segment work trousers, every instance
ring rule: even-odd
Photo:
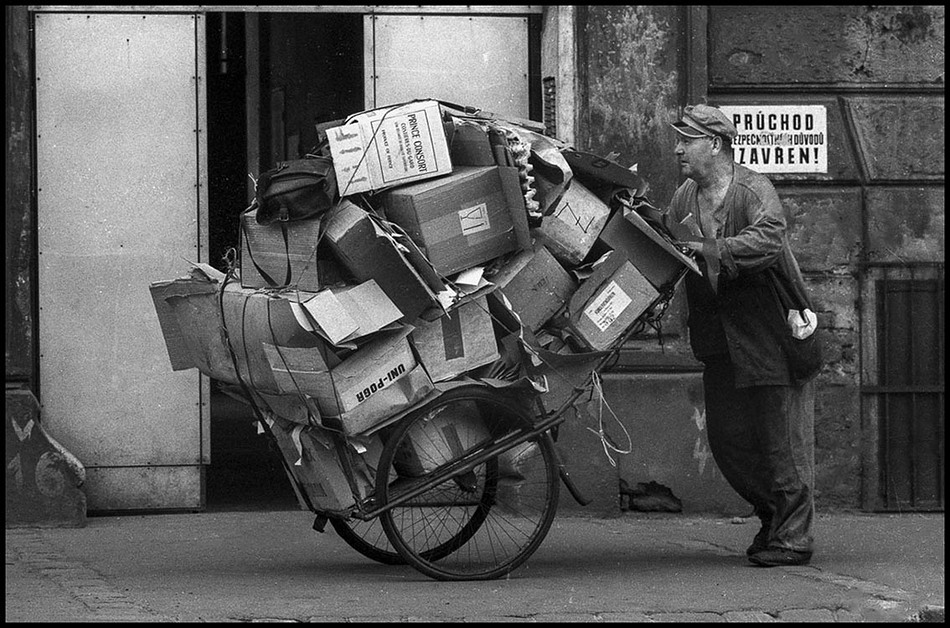
[[[703,374],[708,442],[717,466],[734,490],[754,507],[755,513],[768,529],[768,547],[813,552],[812,528],[814,517],[814,380],[800,386],[756,386],[735,389],[733,364],[727,359],[707,361]]]

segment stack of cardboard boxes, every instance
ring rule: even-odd
[[[559,354],[609,349],[680,275],[683,268],[696,265],[634,212],[612,200],[618,196],[636,200],[644,191],[636,175],[611,161],[579,152],[541,135],[529,123],[501,120],[489,114],[460,112],[431,99],[360,113],[325,131],[337,181],[340,202],[319,217],[267,225],[257,224],[254,208],[241,215],[239,281],[206,265],[196,265],[188,278],[153,283],[151,289],[173,369],[195,368],[215,379],[248,387],[300,481],[317,510],[344,511],[370,491],[383,428],[461,380],[515,381],[534,373],[524,361],[523,342]],[[341,432],[368,467],[354,485],[340,473],[327,434]]]

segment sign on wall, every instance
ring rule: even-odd
[[[735,124],[738,134],[733,144],[735,162],[761,173],[827,173],[827,151],[828,145],[826,108],[822,105],[788,106],[761,105],[757,106],[721,106],[720,108]]]

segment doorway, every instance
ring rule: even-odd
[[[461,94],[463,102],[521,118],[540,119],[540,32],[538,16],[399,16],[368,16],[360,12],[326,13],[321,12],[206,13],[209,223],[209,264],[226,271],[225,252],[238,246],[240,213],[249,205],[255,177],[283,160],[302,158],[317,144],[317,125],[340,121],[348,115],[395,100]],[[210,464],[206,470],[206,508],[213,509],[297,508],[297,501],[277,450],[257,428],[253,410],[223,394],[213,381],[210,396]],[[406,55],[423,43],[430,55]]]
[[[340,119],[363,108],[362,14],[299,13],[279,14],[207,13],[207,73],[209,228],[209,263],[217,269],[227,271],[226,253],[239,245],[239,215],[247,208],[253,189],[252,178],[282,160],[303,157],[316,143],[316,124]],[[206,506],[207,510],[295,509],[299,506],[276,446],[259,430],[253,409],[223,393],[219,384],[212,380],[210,394],[210,464],[206,469]]]

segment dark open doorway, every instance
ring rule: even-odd
[[[226,271],[225,253],[239,245],[239,215],[247,208],[250,178],[271,167],[278,161],[303,157],[316,143],[316,124],[336,120],[363,109],[363,16],[359,13],[207,13],[207,83],[209,210],[209,261],[215,268]],[[294,509],[299,507],[275,444],[259,431],[253,409],[221,393],[217,382],[212,382],[210,401],[210,436],[211,462],[206,473],[206,508],[211,509]]]

